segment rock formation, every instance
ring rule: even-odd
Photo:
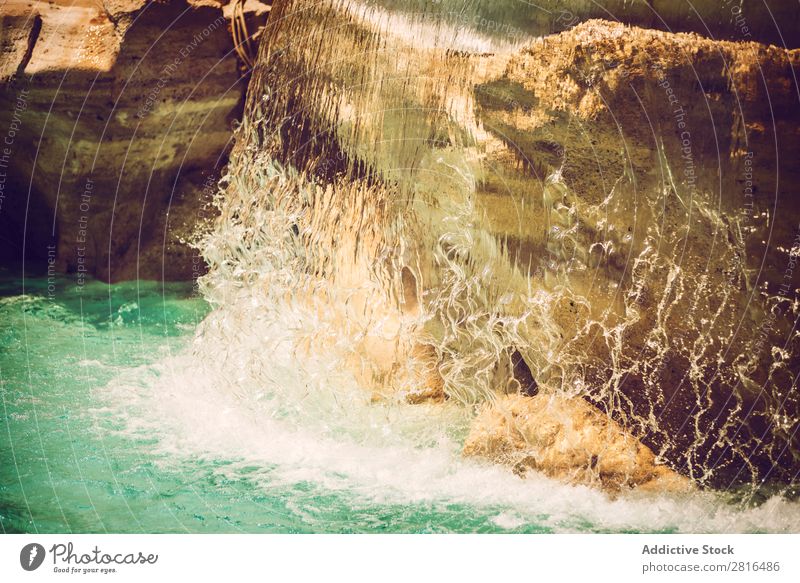
[[[4,239],[2,263],[20,264],[24,257],[28,273],[34,272],[52,245],[56,248],[58,270],[112,280],[139,278],[192,279],[203,269],[202,262],[183,242],[208,211],[205,206],[214,190],[231,141],[232,125],[240,114],[245,85],[221,3],[212,0],[152,2],[137,0],[32,2],[13,0],[2,6],[2,87],[0,91],[0,127],[7,146],[3,205],[0,217]],[[265,18],[264,5],[251,2],[247,13],[253,27]]]
[[[599,19],[670,32],[695,32],[712,39],[753,41],[790,48],[800,48],[800,14],[792,3],[781,0],[592,0],[538,0],[534,3],[520,4],[519,0],[495,0],[491,2],[465,2],[461,0],[440,0],[427,4],[422,0],[370,0],[379,5],[394,9],[411,11],[432,10],[447,21],[471,27],[483,34],[499,38],[513,38],[518,40],[565,31],[586,20]]]
[[[172,0],[161,2],[126,0],[55,2],[10,0],[0,10],[3,25],[0,40],[0,127],[14,134],[9,149],[0,221],[6,243],[0,255],[2,264],[20,264],[24,256],[31,271],[41,264],[51,245],[56,248],[58,269],[116,280],[136,277],[186,279],[197,276],[199,259],[184,241],[209,211],[206,204],[225,162],[233,122],[238,118],[245,85],[230,35],[235,3],[224,0]],[[542,2],[522,12],[517,2],[479,3],[472,12],[455,11],[448,1],[436,4],[445,15],[459,13],[463,24],[485,34],[516,40],[566,29],[592,17],[613,18],[629,24],[674,31],[693,30],[716,38],[750,40],[797,46],[798,12],[783,2],[706,3],[625,1],[609,0],[605,2]],[[246,0],[242,12],[254,52],[271,3]],[[379,0],[378,5],[406,9],[415,3]]]
[[[482,457],[511,467],[522,476],[529,470],[536,470],[567,483],[596,485],[610,492],[617,492],[632,488],[643,488],[648,490],[682,492],[693,488],[690,481],[662,464],[657,464],[653,452],[633,437],[615,422],[581,399],[570,399],[554,395],[538,395],[534,397],[519,395],[508,395],[484,406],[473,422],[464,446],[464,455]]]
[[[746,477],[780,474],[792,466],[798,438],[780,419],[799,414],[795,384],[800,346],[792,328],[798,314],[796,299],[800,274],[793,269],[799,246],[800,205],[795,201],[800,175],[791,155],[799,149],[797,69],[800,53],[759,44],[714,41],[690,34],[672,34],[592,20],[564,33],[539,39],[511,58],[501,76],[477,87],[475,93],[484,126],[508,146],[489,158],[492,169],[481,194],[495,236],[507,240],[512,258],[522,270],[531,265],[551,290],[565,285],[571,292],[553,305],[552,315],[563,335],[557,358],[580,368],[580,380],[559,371],[557,384],[589,387],[587,396],[669,459],[683,458],[682,467],[697,479],[723,485]],[[541,181],[543,208],[520,221],[507,221],[509,207],[530,196],[527,175]],[[513,171],[504,156],[512,150],[522,169]],[[547,266],[551,261],[567,270]]]
[[[326,334],[377,397],[401,395],[410,402],[456,400],[470,406],[490,401],[478,418],[465,451],[573,481],[598,482],[611,489],[682,482],[655,459],[702,485],[720,487],[797,479],[799,398],[796,394],[800,273],[798,130],[800,52],[764,43],[797,46],[797,12],[778,2],[712,3],[619,2],[543,2],[550,10],[513,13],[517,29],[503,28],[516,2],[482,3],[474,19],[433,26],[429,19],[371,10],[359,2],[284,2],[266,27],[214,239],[204,257],[219,275],[206,291],[218,301],[245,288],[306,293]],[[253,55],[235,51],[228,21],[240,19],[252,30],[267,17],[264,5],[250,0],[240,9],[211,0],[54,2],[12,0],[3,7],[0,182],[2,262],[43,260],[54,247],[60,270],[114,280],[133,278],[195,278],[203,269],[184,242],[205,218],[245,94],[241,63]],[[662,31],[586,18],[601,13]],[[786,34],[773,25],[773,14],[787,25]],[[699,31],[723,40],[670,30]],[[527,35],[563,30],[534,40]],[[394,8],[396,1],[367,2]]]

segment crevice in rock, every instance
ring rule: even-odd
[[[18,76],[22,75],[32,56],[34,48],[38,40],[42,25],[42,17],[37,13],[33,15],[33,21],[27,41],[27,47],[18,66],[17,73]]]
[[[537,395],[539,391],[538,384],[535,379],[531,370],[521,353],[517,349],[511,354],[512,371],[513,377],[520,385],[520,393],[531,397]]]

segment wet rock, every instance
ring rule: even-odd
[[[332,267],[324,275],[335,288],[337,272],[359,274],[358,281],[393,298],[411,296],[424,318],[420,338],[435,347],[449,400],[473,406],[496,393],[534,392],[510,381],[508,356],[519,350],[540,394],[578,394],[673,467],[701,485],[724,488],[795,479],[800,444],[793,429],[799,403],[792,382],[798,372],[797,302],[793,301],[800,271],[790,271],[787,283],[779,285],[787,268],[795,263],[798,173],[790,155],[798,148],[795,70],[799,52],[753,43],[735,43],[592,21],[526,45],[487,51],[485,41],[464,35],[455,45],[419,42],[427,23],[397,21],[390,26],[323,4],[308,12],[302,3],[286,2],[268,35],[273,52],[262,54],[248,101],[249,126],[238,143],[242,175],[256,172],[263,156],[319,180],[344,200],[349,185],[370,176],[368,193],[352,217],[369,216],[370,244],[321,197],[290,196],[290,208],[310,219],[308,257]],[[392,334],[363,348],[381,375],[403,359]],[[228,196],[246,214],[256,189],[237,186]],[[299,34],[321,49],[312,56],[294,41]],[[590,468],[602,463],[599,452],[590,452],[582,459]],[[373,59],[341,58],[351,53],[375,55]]]
[[[800,347],[791,326],[798,313],[792,290],[800,289],[800,273],[791,269],[800,211],[794,194],[800,184],[800,172],[790,157],[799,147],[796,71],[800,53],[762,44],[715,41],[692,34],[675,34],[592,20],[563,33],[536,40],[510,58],[503,74],[476,87],[475,97],[484,126],[508,147],[489,155],[493,169],[481,191],[494,235],[509,241],[511,259],[551,293],[550,313],[564,340],[557,346],[559,368],[544,383],[582,387],[586,396],[650,446],[701,483],[723,487],[768,477],[792,480],[800,443],[779,419],[797,417],[800,406],[789,378],[800,372],[800,361],[772,348],[783,347],[795,355]],[[534,209],[523,221],[504,221],[504,207],[522,199]],[[544,351],[530,362],[546,368],[551,357]]]
[[[589,2],[582,0],[539,0],[534,3],[521,3],[516,0],[496,0],[492,2],[465,3],[461,0],[440,0],[425,7],[432,10],[439,9],[447,19],[469,26],[480,33],[492,37],[517,39],[534,36],[542,36],[567,30],[587,20],[600,18],[636,26],[673,32],[693,32],[721,40],[751,40],[795,48],[800,46],[800,15],[792,4],[781,0],[718,1],[714,0],[596,0]],[[380,4],[401,9],[419,10],[419,3],[390,0],[376,0]]]
[[[644,488],[654,491],[686,491],[692,488],[690,480],[657,463],[654,453],[615,422],[581,399],[541,394],[535,397],[508,394],[484,406],[472,423],[463,451],[465,455],[485,458],[510,467],[521,476],[532,469],[568,483],[598,486],[612,492],[633,488]]]

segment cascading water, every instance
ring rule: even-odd
[[[719,262],[731,264],[746,251],[739,223],[708,197],[675,183],[673,159],[662,147],[658,157],[667,187],[638,186],[632,163],[614,161],[606,171],[603,199],[570,187],[558,166],[521,169],[507,160],[516,156],[513,128],[492,122],[491,114],[510,107],[508,72],[520,67],[517,48],[425,12],[402,15],[354,2],[278,3],[253,76],[246,114],[219,203],[223,215],[201,245],[212,270],[204,282],[206,296],[220,308],[205,327],[254,321],[253,310],[300,310],[315,322],[298,333],[293,344],[302,354],[333,353],[373,396],[396,401],[434,393],[437,378],[449,400],[468,407],[520,386],[497,371],[514,355],[523,359],[540,391],[587,399],[646,441],[666,461],[701,484],[725,486],[773,479],[791,485],[796,464],[796,398],[775,383],[757,360],[756,337],[741,333],[741,313],[767,314],[770,305],[742,294],[747,275],[714,276],[694,255],[711,244]],[[513,224],[526,240],[497,232],[500,221]],[[749,388],[757,382],[769,387],[759,394]],[[778,368],[797,367],[788,356]]]

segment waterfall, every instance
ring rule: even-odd
[[[456,425],[505,393],[524,392],[586,401],[654,450],[657,458],[700,485],[725,489],[744,485],[751,496],[768,482],[786,490],[796,486],[798,397],[792,383],[799,371],[796,334],[780,321],[769,327],[758,325],[783,308],[784,298],[753,291],[754,275],[746,260],[750,240],[759,236],[736,211],[691,177],[680,139],[657,128],[653,152],[627,148],[627,142],[594,144],[592,134],[576,124],[540,124],[532,114],[547,100],[563,99],[568,112],[570,96],[549,92],[546,64],[536,60],[545,40],[483,32],[424,2],[416,11],[400,12],[350,0],[275,1],[253,73],[243,120],[217,200],[220,216],[198,242],[210,269],[200,284],[216,311],[202,324],[194,350],[208,358],[234,359],[245,381],[232,383],[237,394],[257,396],[275,350],[284,350],[332,375],[352,376],[359,388],[348,395],[362,412],[422,402],[415,431],[438,406],[447,408]],[[312,385],[286,399],[281,414],[341,406],[343,395]],[[697,150],[690,172],[715,177],[716,169]],[[539,93],[530,92],[538,66],[542,69]],[[595,160],[579,157],[593,148],[601,152]],[[659,88],[641,98],[662,101]],[[741,169],[742,157],[724,163]],[[601,107],[583,99],[580,107]],[[270,346],[269,333],[281,338]]]

